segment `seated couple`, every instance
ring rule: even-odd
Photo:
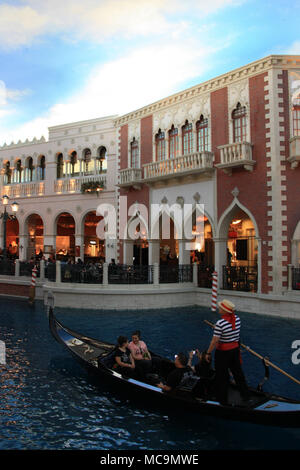
[[[137,331],[132,334],[132,340],[129,344],[127,337],[121,335],[118,339],[118,342],[115,354],[115,364],[113,365],[113,369],[126,376],[141,379],[145,378],[145,375],[151,371],[152,365],[151,355],[148,350],[146,345],[140,338],[140,332]]]

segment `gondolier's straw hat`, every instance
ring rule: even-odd
[[[218,303],[218,304],[221,309],[227,313],[232,314],[233,314],[235,310],[235,305],[230,301],[225,299]]]

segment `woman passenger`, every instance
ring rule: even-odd
[[[152,368],[152,364],[151,355],[149,351],[145,342],[140,339],[141,334],[140,331],[135,331],[132,335],[132,340],[129,344],[129,348],[136,365],[137,373],[141,379],[145,378],[146,374],[150,372]]]
[[[130,350],[128,347],[128,339],[124,336],[119,336],[117,342],[118,340],[117,348],[115,354],[115,363],[113,369],[118,372],[129,377],[133,377],[135,374],[135,362],[133,358]]]

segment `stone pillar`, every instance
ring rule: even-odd
[[[153,266],[153,285],[157,287],[158,285],[159,287],[159,265],[158,263],[154,263]]]
[[[158,263],[159,265],[160,259],[160,240],[149,240],[148,243],[148,264],[150,265],[154,265],[154,263]]]
[[[20,276],[20,260],[18,259],[16,259],[15,266],[15,276],[18,277]]]
[[[292,271],[293,265],[289,264],[288,267],[288,291],[292,291]]]
[[[43,281],[44,281],[45,277],[45,262],[42,258],[40,261],[40,280]]]
[[[57,260],[56,263],[56,283],[61,283],[61,262]]]
[[[26,261],[27,259],[28,240],[28,235],[20,234],[19,237],[19,260],[22,261]]]
[[[214,239],[215,255],[215,271],[217,271],[218,275],[218,289],[222,288],[223,286],[223,268],[227,263],[227,239]]]
[[[79,257],[83,262],[84,260],[84,235],[75,235],[75,260],[78,261]],[[79,247],[79,253],[77,252],[76,247]]]
[[[127,265],[132,265],[133,263],[133,257],[134,249],[133,251],[134,241],[132,240],[124,240],[123,247],[123,263]]]
[[[104,286],[108,286],[108,264],[106,261],[103,265],[103,284]]]
[[[179,265],[189,265],[190,263],[190,249],[185,249],[188,247],[185,247],[189,245],[192,243],[188,240],[178,240],[179,250]]]
[[[54,193],[54,182],[56,181],[57,177],[57,163],[55,162],[48,162],[46,165],[45,171],[44,190],[44,194],[47,195],[53,195]]]
[[[193,285],[196,287],[198,287],[198,267],[197,263],[193,263]]]
[[[47,260],[49,258],[51,254],[55,254],[56,252],[56,236],[54,235],[46,235],[45,233],[44,238],[44,254]]]

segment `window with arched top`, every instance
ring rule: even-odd
[[[94,169],[91,151],[88,147],[87,149],[84,150],[83,155],[83,173],[86,175],[93,173],[93,169]]]
[[[80,167],[77,156],[77,152],[74,150],[69,154],[70,164],[70,176],[75,177],[73,176],[78,176],[80,173]]]
[[[43,155],[39,157],[37,169],[37,179],[40,180],[44,180],[45,178],[45,156]]]
[[[157,161],[165,160],[165,133],[163,132],[159,129],[159,130],[155,137],[156,158],[156,162]]]
[[[130,145],[130,150],[131,156],[130,154],[131,162],[131,168],[139,168],[139,150],[138,143],[134,137],[133,140]]]
[[[4,170],[4,184],[11,184],[11,174],[12,174],[10,166],[10,162],[9,161],[5,163]]]
[[[192,124],[187,121],[186,121],[185,125],[182,128],[182,141],[183,155],[187,155],[193,152],[193,128]]]
[[[57,156],[57,178],[63,178],[64,174],[64,165],[63,154],[61,153],[60,152]]]
[[[98,174],[105,173],[107,170],[107,151],[106,147],[102,146],[98,149],[97,153],[96,166],[96,171]]]
[[[240,105],[242,104],[238,103],[237,106],[232,113],[233,127],[233,142],[242,142],[247,140],[246,116],[246,107]]]
[[[178,129],[174,127],[174,125],[173,124],[171,128],[169,131],[169,158],[174,158],[178,156],[179,154],[179,144]]]
[[[209,151],[209,144],[208,123],[208,119],[203,117],[203,115],[201,115],[200,120],[196,122],[197,143],[197,151],[200,152]]]
[[[32,182],[34,179],[34,168],[33,161],[32,157],[29,157],[26,161],[26,163],[24,173],[24,182]]]
[[[298,95],[293,101],[292,113],[293,131],[293,136],[300,136],[300,94],[298,94]]]
[[[16,161],[14,170],[13,175],[13,182],[16,183],[21,183],[23,180],[23,172],[22,163],[20,159]]]

